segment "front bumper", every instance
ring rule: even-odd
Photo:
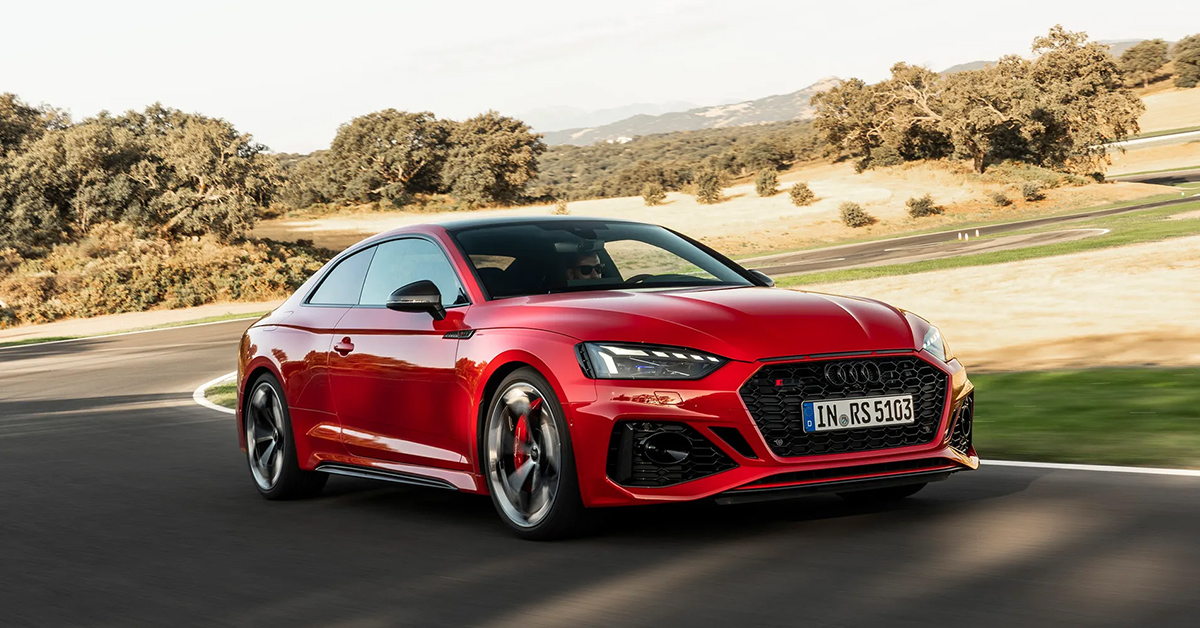
[[[636,381],[596,380],[596,401],[568,407],[582,496],[586,505],[596,507],[697,500],[713,497],[722,504],[796,496],[823,490],[845,491],[943,479],[953,472],[978,468],[979,460],[969,440],[969,425],[973,411],[972,386],[957,359],[945,365],[916,352],[887,352],[887,358],[916,358],[946,374],[945,401],[937,418],[935,431],[925,443],[833,453],[810,453],[797,456],[779,455],[780,447],[769,445],[738,390],[761,369],[775,361],[731,362],[703,380],[649,383]],[[628,462],[615,459],[619,450],[617,426],[632,425],[681,425],[709,442],[714,451],[704,457],[701,477],[671,475],[668,486],[648,486],[646,473],[630,475]],[[958,426],[968,425],[967,437],[955,433],[955,424],[964,413],[968,416]],[[829,357],[809,356],[795,362],[822,361]],[[743,440],[731,438],[731,427]],[[881,356],[863,355],[863,360]]]

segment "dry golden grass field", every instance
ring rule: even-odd
[[[712,205],[698,204],[690,194],[670,193],[662,206],[646,207],[640,196],[572,202],[568,208],[572,215],[640,220],[661,224],[696,237],[731,255],[742,256],[941,227],[949,228],[966,222],[1011,220],[1145,197],[1167,191],[1163,187],[1137,183],[1112,183],[1062,187],[1046,191],[1046,200],[1030,203],[1022,199],[1017,185],[974,175],[963,165],[936,162],[910,164],[856,174],[850,164],[806,164],[780,175],[782,192],[770,197],[757,197],[752,184],[735,185],[724,190],[725,201]],[[430,213],[369,211],[304,218],[283,218],[262,222],[256,230],[258,236],[282,239],[307,238],[333,248],[342,248],[372,234],[408,224],[468,217],[549,215],[553,206],[541,205],[467,212]],[[837,207],[844,201],[854,201],[879,220],[875,225],[854,229],[841,225]],[[907,215],[905,200],[928,193],[947,210],[944,215],[915,219]],[[795,181],[806,181],[819,199],[808,207],[794,207],[785,189]],[[992,191],[1003,191],[1014,203],[1007,207],[998,207],[988,199]]]
[[[1200,237],[1190,237],[1032,260],[807,287],[811,290],[871,297],[928,316],[943,330],[953,351],[972,369],[993,371],[1030,370],[1083,367],[1152,365],[1185,366],[1200,365],[1200,330],[1195,323],[1200,317]],[[1179,214],[1178,219],[1200,220],[1200,213]]]
[[[1112,164],[1107,175],[1114,176],[1131,173],[1175,169],[1193,166],[1200,167],[1200,139],[1180,144],[1131,148],[1123,152],[1116,152],[1111,155]]]
[[[1200,88],[1183,89],[1173,87],[1147,94],[1142,97],[1146,110],[1139,120],[1140,132],[1146,133],[1192,127],[1200,125]]]

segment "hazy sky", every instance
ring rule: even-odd
[[[364,113],[389,107],[460,119],[491,108],[510,115],[559,104],[591,110],[640,102],[685,101],[706,104],[794,91],[828,75],[881,79],[894,61],[905,60],[939,70],[956,63],[1028,51],[1030,40],[1057,22],[1100,39],[1155,38],[1177,39],[1200,30],[1200,9],[1195,1],[1007,0],[996,2],[845,1],[801,2],[650,0],[524,2],[516,0],[417,2],[326,1],[142,2],[92,0],[87,2],[9,3],[0,11],[0,92],[15,92],[25,100],[68,108],[75,118],[141,107],[154,102],[227,119],[276,151],[307,151],[328,146],[339,124]]]

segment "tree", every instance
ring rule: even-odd
[[[789,190],[789,195],[792,202],[795,206],[804,206],[812,204],[815,200],[815,195],[808,186],[806,182],[795,182]]]
[[[1145,107],[1141,100],[1124,87],[1123,78],[1115,60],[1104,45],[1088,40],[1086,33],[1068,31],[1055,25],[1045,37],[1035,38],[1032,49],[1037,58],[1029,64],[1028,75],[1033,91],[1023,102],[1021,130],[1036,163],[1045,167],[1085,173],[1101,169],[1108,161],[1106,143],[1123,139],[1138,131],[1138,119]]]
[[[25,141],[0,173],[0,248],[8,245],[23,251],[43,250],[52,245],[81,238],[98,224],[120,222],[168,237],[214,234],[226,241],[242,237],[252,227],[260,208],[270,202],[275,182],[274,164],[260,154],[267,149],[226,122],[155,105],[117,118],[105,113],[65,128],[50,128],[34,141]]]
[[[698,173],[695,183],[696,187],[696,199],[698,203],[705,204],[714,204],[722,201],[721,178],[721,172],[711,168],[706,168]]]
[[[1141,82],[1143,87],[1147,87],[1150,80],[1154,78],[1162,67],[1168,62],[1168,45],[1163,39],[1153,39],[1140,42],[1124,51],[1120,58],[1120,69],[1128,77],[1136,81]]]
[[[989,157],[995,153],[997,139],[1011,137],[1020,133],[1021,108],[1030,90],[1025,74],[1025,61],[1015,56],[1002,58],[997,65],[977,70],[957,73],[948,77],[942,99],[943,105],[937,123],[954,145],[956,154],[970,160],[975,171],[981,174],[985,170]]]
[[[755,183],[757,195],[765,197],[779,193],[778,184],[778,177],[777,172],[773,169],[766,169],[760,171],[756,177]]]
[[[792,157],[791,153],[774,142],[770,141],[759,141],[750,146],[741,157],[740,161],[747,168],[758,171],[769,169],[779,170],[785,167],[787,163]]]
[[[1175,73],[1175,85],[1179,87],[1188,88],[1196,87],[1200,82],[1200,33],[1182,39],[1174,45],[1171,52]]]
[[[340,127],[331,145],[328,160],[329,170],[337,175],[336,183],[341,199],[365,202],[384,200],[399,205],[408,202],[414,194],[436,192],[440,182],[438,176],[446,151],[449,132],[446,124],[437,120],[431,112],[410,113],[387,109],[356,118]]]
[[[264,155],[268,147],[256,142],[249,134],[241,133],[225,120],[187,113],[155,104],[147,108],[145,114],[126,114],[147,126],[148,158],[131,175],[157,191],[148,204],[147,221],[174,235],[199,235],[211,233],[226,241],[244,237],[254,225],[259,208],[270,204],[278,178],[273,161]]]
[[[861,80],[852,78],[825,92],[814,95],[810,101],[817,111],[814,126],[826,144],[842,155],[860,158],[860,164],[869,162],[872,150],[881,145],[888,120],[884,112],[885,105],[879,96],[877,89]]]
[[[459,201],[473,207],[496,203],[512,203],[522,198],[525,185],[537,177],[538,169],[537,157],[547,149],[539,134],[534,134],[525,122],[490,111],[460,123],[452,124],[449,139],[450,147],[441,177],[443,187]]]
[[[10,93],[2,93],[0,97],[0,158],[21,146],[22,142],[36,140],[47,130],[66,128],[70,122],[69,117],[62,111],[45,106],[33,107],[22,101],[15,95]]]
[[[666,192],[661,184],[654,182],[648,182],[642,189],[641,194],[644,200],[645,206],[657,206],[662,204],[666,197]]]

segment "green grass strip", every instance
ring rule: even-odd
[[[1110,228],[1110,233],[1074,241],[907,263],[818,272],[781,277],[776,280],[777,285],[785,287],[858,280],[995,264],[1061,255],[1200,234],[1200,219],[1170,219],[1171,215],[1200,209],[1200,201],[1163,208],[1105,217],[1064,225],[1058,225],[1053,229]],[[1012,232],[1001,235],[1017,235],[1022,232]]]
[[[982,458],[1054,462],[1200,468],[1200,368],[1107,368],[1085,370],[980,374],[970,376],[976,387],[975,445]]]
[[[205,391],[205,398],[209,401],[220,406],[232,409],[236,408],[237,392],[237,381],[230,381],[225,383],[221,383],[210,387]]]

